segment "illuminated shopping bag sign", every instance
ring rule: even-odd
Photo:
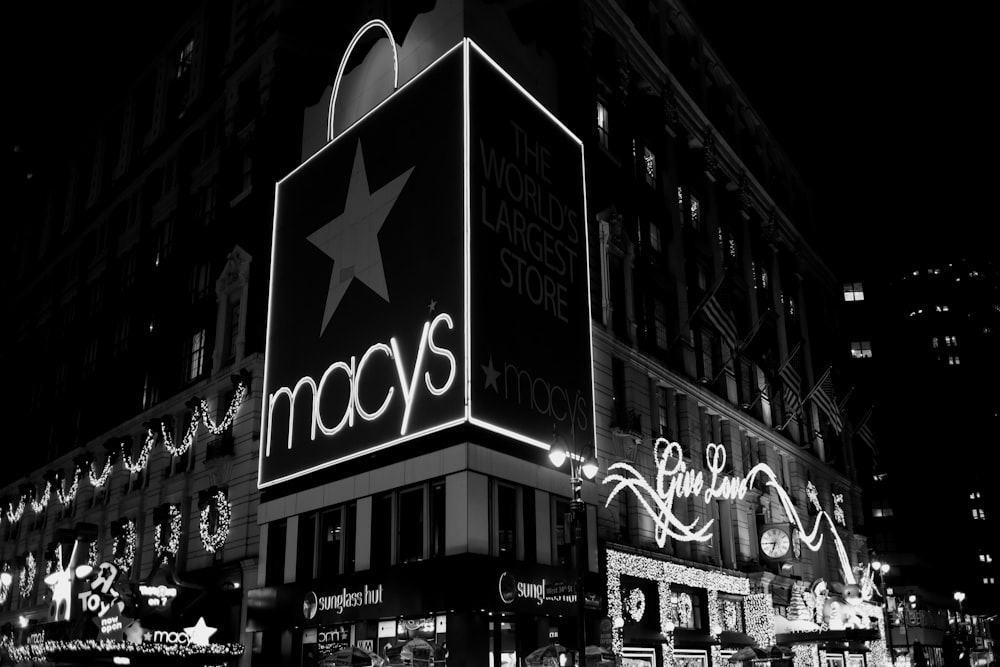
[[[259,480],[262,488],[463,423],[472,423],[539,447],[549,447],[553,426],[582,443],[593,439],[593,393],[582,144],[471,42],[460,43],[280,182],[276,191]]]

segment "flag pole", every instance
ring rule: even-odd
[[[684,332],[688,330],[691,323],[698,313],[704,306],[715,294],[721,286],[726,276],[723,274],[716,282],[711,289],[703,297],[696,307],[691,313],[684,323],[680,326],[680,331],[676,338],[668,345],[667,350],[671,350],[684,336]]]

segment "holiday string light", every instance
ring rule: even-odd
[[[54,572],[62,572],[64,568],[62,561],[62,545],[60,542],[51,553],[51,558],[46,555],[46,560],[45,571],[46,577]]]
[[[89,479],[93,487],[98,488],[102,487],[107,481],[112,471],[113,465],[112,458],[109,453],[106,457],[104,467],[100,475],[95,475],[93,465],[93,463],[90,464],[89,471]]]
[[[113,552],[112,560],[117,567],[124,572],[130,572],[133,566],[137,543],[136,526],[135,522],[130,519],[126,518],[120,524],[121,535],[115,535],[112,542]]]
[[[16,508],[12,503],[8,503],[8,508],[5,513],[8,519],[11,523],[17,523],[21,518],[24,512],[26,503],[25,496],[22,495]]]
[[[51,496],[52,486],[50,481],[46,480],[44,490],[41,496],[37,499],[32,499],[30,503],[33,510],[36,514],[42,512],[46,509],[49,500]]]
[[[771,646],[775,644],[775,637],[773,617],[773,599],[770,593],[752,593],[744,598],[744,608],[745,632],[756,640],[758,647]]]
[[[157,522],[154,526],[154,551],[161,562],[166,562],[171,558],[175,558],[179,549],[182,524],[182,516],[178,505],[172,503],[167,505],[167,521],[169,534],[165,544],[162,539],[163,523]]]
[[[55,662],[106,659],[116,656],[126,657],[157,656],[168,656],[185,659],[185,664],[194,664],[198,663],[206,665],[222,665],[244,654],[244,645],[236,643],[197,645],[193,644],[137,643],[121,640],[101,639],[77,640],[63,641],[45,641],[8,648],[11,659],[16,663],[34,661],[50,661]]]
[[[819,501],[817,488],[812,481],[807,481],[806,490],[807,497],[813,506],[818,511],[822,511],[822,507]]]
[[[844,500],[844,496],[842,493],[832,494],[834,506],[834,520],[841,525],[846,525],[846,521],[844,512],[842,506]]]
[[[645,596],[640,588],[635,588],[630,591],[626,602],[626,609],[631,619],[637,622],[641,621],[645,611],[646,603]]]
[[[202,398],[194,398],[191,418],[181,445],[175,445],[167,427],[160,419],[159,435],[153,428],[147,427],[141,450],[135,461],[124,446],[120,445],[123,464],[132,473],[138,473],[146,469],[152,448],[158,441],[160,434],[165,448],[173,456],[181,456],[192,446],[200,424],[214,435],[219,435],[230,428],[250,391],[251,374],[244,368],[238,375],[233,376],[234,394],[223,418],[217,423],[211,416],[211,407],[208,401]],[[55,494],[60,503],[67,505],[73,501],[77,494],[82,471],[78,466],[74,471],[74,479],[69,491],[63,492],[61,484],[55,485],[48,479],[45,483],[45,490],[38,499],[30,498],[30,505],[36,514],[46,510],[55,486]],[[113,471],[113,456],[109,451],[100,474],[96,473],[93,461],[87,466],[88,477],[92,487],[99,488],[105,485]],[[19,522],[29,501],[28,494],[22,494],[16,505],[10,501],[3,514],[11,524]]]
[[[67,505],[74,501],[77,494],[82,473],[80,467],[76,466],[74,469],[74,474],[73,481],[68,491],[63,492],[63,486],[61,483],[57,486],[56,491],[57,498],[62,505]]]
[[[224,490],[219,489],[215,492],[210,499],[200,511],[199,530],[203,546],[209,553],[213,553],[222,548],[228,537],[231,521],[231,505]],[[215,531],[211,530],[210,520],[213,504],[216,510],[217,517]]]
[[[93,567],[95,567],[99,564],[100,557],[98,541],[96,539],[89,544],[88,553],[88,558],[87,563]]]
[[[793,667],[820,667],[821,663],[819,657],[817,644],[813,643],[801,643],[792,645],[793,657]]]
[[[30,596],[34,586],[37,569],[37,564],[33,552],[26,552],[24,559],[24,564],[19,574],[19,590],[21,599],[25,599]]]

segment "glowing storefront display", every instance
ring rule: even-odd
[[[553,422],[564,435],[592,441],[594,427],[583,144],[470,41],[466,39],[409,81],[352,126],[333,137],[335,96],[331,96],[328,144],[276,185],[259,478],[262,488],[468,422],[543,449],[550,445]],[[560,341],[561,355],[532,343],[540,337]],[[371,22],[359,30],[388,30],[382,22]]]

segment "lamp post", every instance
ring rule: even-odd
[[[873,560],[870,565],[874,572],[878,577],[879,585],[877,589],[882,596],[886,611],[886,636],[890,660],[890,665],[895,665],[895,658],[892,640],[892,621],[887,589],[885,588],[884,577],[890,571],[890,564],[877,560]]]
[[[549,457],[554,466],[561,467],[567,460],[570,465],[570,482],[572,495],[571,508],[573,538],[576,550],[576,579],[575,592],[577,611],[577,655],[576,666],[583,667],[586,661],[586,612],[584,579],[587,563],[587,546],[583,529],[586,521],[586,507],[582,497],[582,476],[592,480],[596,475],[599,467],[593,453],[585,459],[578,453],[568,453],[562,439],[554,431],[553,442],[549,452]]]

